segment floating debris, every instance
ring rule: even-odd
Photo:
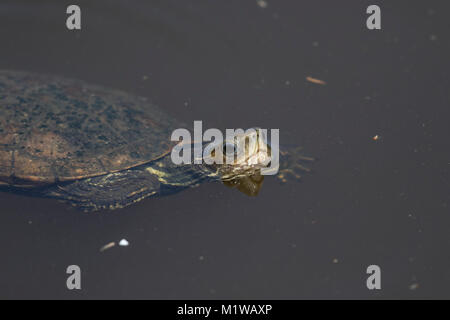
[[[267,8],[268,4],[268,2],[264,0],[257,0],[257,2],[256,0],[257,4],[259,7],[264,9]]]
[[[129,246],[129,242],[125,239],[122,239],[121,241],[120,239],[119,246],[126,246],[124,247]]]
[[[116,244],[115,242],[111,242],[107,244],[100,248],[100,252],[103,252],[115,246]]]
[[[318,79],[308,76],[307,78],[306,76],[306,80],[312,83],[323,85],[326,85],[326,82],[322,80]]]

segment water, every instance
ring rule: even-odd
[[[302,145],[306,154],[320,158],[313,166],[314,171],[300,182],[281,185],[273,178],[266,178],[260,195],[254,199],[219,184],[208,184],[168,197],[143,201],[126,209],[98,214],[83,214],[53,200],[0,193],[0,298],[407,298],[420,297],[449,298],[450,273],[449,160],[448,58],[449,54],[447,10],[445,1],[377,1],[382,9],[382,31],[370,31],[365,28],[367,1],[288,1],[281,3],[269,0],[263,9],[254,1],[150,1],[77,1],[82,10],[82,32],[69,32],[65,27],[65,4],[55,1],[32,1],[4,0],[0,5],[0,68],[60,75],[123,90],[150,98],[169,114],[188,123],[203,119],[204,126],[222,129],[244,127],[280,128],[282,143]],[[82,291],[67,291],[65,268],[74,263],[82,268]],[[382,269],[382,291],[366,290],[366,268],[373,263]],[[125,238],[130,245],[99,252],[102,245]],[[307,75],[327,82],[325,86],[305,81]]]

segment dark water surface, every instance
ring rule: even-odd
[[[417,297],[450,298],[450,252],[449,43],[448,1],[376,1],[382,10],[382,31],[368,31],[365,26],[367,1],[267,1],[268,7],[262,8],[254,1],[77,1],[82,10],[82,31],[73,32],[65,29],[66,1],[0,1],[0,68],[60,75],[123,90],[150,98],[169,114],[185,122],[202,119],[205,128],[228,128],[247,127],[280,128],[282,143],[303,145],[305,153],[321,158],[313,166],[314,172],[300,181],[281,186],[275,178],[266,178],[261,194],[254,199],[219,184],[207,184],[169,197],[146,200],[122,210],[92,214],[81,213],[53,200],[0,193],[0,298],[408,298]],[[82,291],[67,291],[65,268],[74,263],[82,268]],[[366,268],[375,263],[382,269],[382,290],[370,292],[366,287]],[[101,246],[126,237],[131,245],[98,252]],[[305,81],[308,75],[328,82],[325,86]]]

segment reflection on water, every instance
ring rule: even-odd
[[[225,185],[231,188],[236,188],[243,193],[249,196],[257,196],[262,186],[264,178],[265,177],[258,173],[251,176],[248,176],[227,181],[223,181],[224,185]]]

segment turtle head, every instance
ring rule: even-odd
[[[261,169],[269,166],[271,159],[271,148],[263,131],[259,128],[252,128],[243,133],[235,134],[232,138],[228,138],[214,146],[214,150],[211,151],[210,156],[216,159],[220,159],[219,164],[215,164],[217,171],[225,185],[236,188],[247,195],[254,196],[259,192],[264,178],[261,174]]]

